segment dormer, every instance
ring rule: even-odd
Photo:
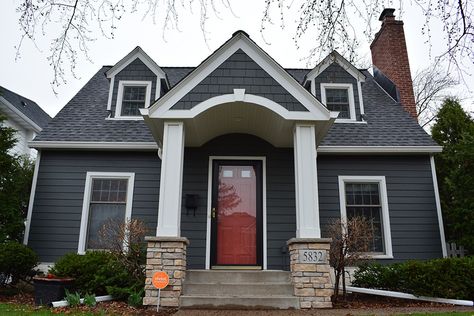
[[[338,123],[359,123],[364,122],[364,110],[362,94],[362,84],[365,80],[365,75],[337,52],[333,51],[306,75],[304,86],[322,103],[332,112],[340,112],[335,122]]]
[[[168,90],[169,86],[166,73],[138,46],[105,73],[110,82],[107,109],[109,114],[108,119],[119,120],[143,120],[139,110],[141,108],[148,108],[156,100]]]

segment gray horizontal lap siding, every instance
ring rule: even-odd
[[[66,253],[77,251],[86,176],[87,171],[100,172],[135,172],[134,192],[132,208],[132,218],[136,218],[144,221],[150,229],[150,234],[154,234],[156,228],[158,208],[160,169],[161,163],[156,152],[112,152],[102,153],[98,152],[60,151],[42,151],[36,190],[28,245],[32,247],[39,255],[42,262],[53,262]]]
[[[233,89],[245,89],[245,93],[261,96],[270,99],[286,108],[288,111],[307,111],[307,109],[299,102],[274,79],[254,61],[247,55],[243,51],[239,49],[218,67],[214,71],[173,106],[172,109],[178,110],[185,109],[190,109],[199,103],[213,97],[225,94],[234,94]]]
[[[354,94],[354,98],[356,117],[357,120],[360,120],[360,112],[359,93],[357,84],[357,80],[343,68],[337,64],[333,63],[328,67],[314,79],[315,85],[315,95],[318,100],[321,101],[321,83],[337,83],[352,84]]]
[[[295,236],[296,227],[295,206],[293,149],[276,148],[255,136],[247,135],[232,134],[219,137],[199,148],[186,148],[184,159],[183,194],[183,204],[181,218],[181,235],[188,238],[190,242],[187,254],[187,266],[191,269],[203,269],[205,265],[207,201],[208,186],[209,156],[266,156],[267,220],[267,245],[268,269],[288,269],[288,256],[281,251],[286,249],[286,241]],[[185,194],[199,194],[199,206],[194,217],[193,210],[187,213],[184,203]]]
[[[384,156],[373,157],[363,156],[348,156],[344,157],[328,156],[318,156],[318,165],[319,200],[321,221],[323,228],[334,219],[340,217],[338,176],[342,175],[377,176],[385,176],[387,187],[388,202],[394,259],[387,262],[401,261],[411,259],[423,259],[438,258],[442,256],[441,244],[435,200],[429,156],[398,156],[394,157]],[[382,263],[388,260],[381,260]]]
[[[119,83],[121,81],[152,81],[151,94],[151,98],[150,102],[153,103],[153,101],[157,99],[156,92],[157,78],[156,74],[151,71],[138,57],[117,74],[115,75],[115,79],[114,83],[111,106],[113,115],[115,115],[115,113]]]

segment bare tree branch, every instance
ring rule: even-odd
[[[419,122],[422,127],[429,125],[434,120],[443,100],[448,97],[447,90],[458,84],[458,83],[446,70],[441,68],[437,63],[433,66],[420,70],[415,76],[413,80],[413,85],[416,107]]]

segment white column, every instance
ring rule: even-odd
[[[180,224],[182,192],[183,165],[184,149],[184,126],[183,122],[165,122],[164,125],[160,185],[159,208],[158,219],[157,236],[164,237],[180,237]]]
[[[295,182],[296,204],[296,217],[297,223],[296,238],[321,238],[320,229],[319,209],[318,196],[317,159],[315,132],[315,126],[308,124],[296,124],[294,131]]]

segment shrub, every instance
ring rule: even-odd
[[[355,272],[353,285],[361,287],[391,290],[405,292],[420,296],[424,296],[472,300],[474,297],[474,272],[474,257],[467,257],[463,258],[455,258],[437,259],[426,261],[411,261],[390,265],[382,265],[374,263],[363,265]]]
[[[71,277],[75,278],[75,284],[77,289],[81,294],[92,293],[99,295],[109,294],[121,299],[128,299],[128,288],[144,287],[144,280],[137,281],[127,270],[125,266],[117,260],[115,256],[108,252],[98,251],[92,251],[82,255],[71,253],[66,255],[59,259],[55,265],[49,272],[59,277]],[[121,290],[126,294],[117,295]]]
[[[35,273],[34,268],[38,263],[38,255],[31,249],[24,245],[14,241],[9,241],[0,244],[0,274],[4,276],[0,278],[0,285],[5,285],[11,277],[11,284],[15,284],[20,280],[29,281]]]

